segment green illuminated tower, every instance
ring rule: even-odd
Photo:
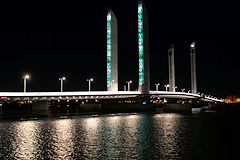
[[[142,92],[144,94],[148,94],[150,89],[150,83],[149,64],[149,46],[148,27],[148,15],[147,10],[142,0],[139,0],[138,5],[138,42],[139,60],[139,88],[138,90]]]
[[[113,12],[113,11],[109,9],[107,13],[107,90],[110,91],[118,91],[118,59],[117,36],[117,21],[116,17]]]

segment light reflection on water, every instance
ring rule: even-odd
[[[32,121],[22,121],[24,122],[19,122],[14,124],[11,129],[13,130],[14,137],[12,137],[12,141],[13,143],[11,144],[12,150],[12,154],[18,159],[23,159],[27,157],[32,158],[34,158],[34,155],[35,153],[36,155],[38,142],[37,142],[39,135],[38,131],[38,127],[39,123],[36,123]]]
[[[52,144],[54,151],[55,154],[56,152],[56,158],[63,159],[67,159],[71,158],[71,154],[73,153],[73,142],[74,144],[73,134],[75,130],[75,127],[72,125],[74,124],[72,120],[70,119],[60,119],[62,120],[57,120],[53,122],[53,131],[55,131],[52,135],[53,141],[54,143]]]
[[[157,139],[160,141],[158,143],[162,145],[158,146],[162,148],[160,149],[165,151],[163,152],[162,153],[162,157],[169,158],[177,158],[178,156],[179,150],[181,150],[181,146],[178,145],[178,141],[182,141],[182,137],[180,137],[176,138],[177,135],[179,131],[179,127],[183,126],[180,123],[179,125],[179,120],[181,117],[181,115],[175,114],[161,114],[163,115],[159,115],[155,116],[158,121],[159,119],[159,124],[161,131],[155,133],[160,137],[162,137],[161,139]]]
[[[206,146],[213,146],[210,141],[206,143],[205,138],[211,139],[214,144],[218,137],[212,137],[211,130],[207,127],[214,127],[219,130],[219,128],[206,122],[199,116],[172,114],[136,114],[132,115],[127,114],[117,115],[107,115],[69,118],[63,119],[49,119],[22,121],[10,121],[0,122],[0,159],[88,159],[204,159],[208,158],[209,152],[203,149],[205,148],[215,150]],[[210,124],[206,127],[201,124]],[[212,152],[213,156],[215,156],[215,152]]]

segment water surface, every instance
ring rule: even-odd
[[[232,117],[228,116],[209,115],[197,114],[184,115],[180,114],[165,114],[118,114],[70,117],[53,118],[49,118],[29,120],[11,120],[0,121],[0,159],[79,159],[189,159],[193,160],[198,159],[233,159],[238,157],[238,152],[239,145],[238,141],[240,133],[238,129],[240,118],[236,116]]]

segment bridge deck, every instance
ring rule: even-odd
[[[115,98],[125,98],[129,97],[129,98],[141,95],[141,92],[137,91],[90,91],[92,92],[86,91],[77,91],[73,92],[0,92],[0,97],[14,98],[21,97],[32,97],[30,98],[37,97],[39,98],[44,97],[70,97],[74,99],[76,96],[76,99],[81,98],[89,98],[89,96],[92,98],[110,98],[108,99]],[[177,92],[159,91],[150,91],[148,95],[163,98],[170,98],[189,99],[200,98],[205,101],[223,102],[224,101],[219,99],[198,95],[200,94],[195,94],[183,92]]]

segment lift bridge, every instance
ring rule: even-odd
[[[180,92],[158,91],[150,91],[149,94],[143,94],[139,91],[85,91],[77,91],[75,92],[0,92],[0,95],[1,101],[16,101],[20,100],[25,101],[41,101],[62,100],[87,100],[91,99],[95,100],[106,99],[104,100],[119,99],[128,99],[135,98],[143,96],[146,96],[150,98],[172,99],[189,100],[196,100],[206,102],[223,102],[223,100],[217,98],[204,95],[190,93],[184,92]]]
[[[166,103],[173,102],[172,100],[178,101],[179,100],[183,103],[188,102],[211,103],[222,103],[224,100],[197,93],[196,55],[195,42],[192,42],[190,46],[191,81],[191,93],[183,92],[177,92],[175,84],[175,74],[174,51],[174,46],[170,45],[168,52],[169,84],[168,83],[169,91],[150,91],[149,47],[148,40],[149,40],[148,23],[148,12],[142,0],[139,0],[137,12],[138,16],[138,47],[139,67],[138,74],[139,72],[138,91],[119,91],[118,86],[118,45],[117,18],[111,8],[107,12],[106,22],[107,50],[107,77],[106,75],[107,83],[107,91],[91,91],[83,92],[85,91],[67,92],[62,92],[62,86],[64,78],[61,78],[61,92],[26,92],[26,84],[28,76],[24,77],[24,92],[0,92],[0,100],[1,104],[19,101],[23,101],[34,104],[41,104],[39,105],[34,105],[38,108],[47,107],[49,102],[54,101],[74,101],[84,103],[86,102],[91,103],[116,103],[132,102],[140,104],[150,104],[156,102],[156,101]],[[89,85],[92,79],[89,79]]]

